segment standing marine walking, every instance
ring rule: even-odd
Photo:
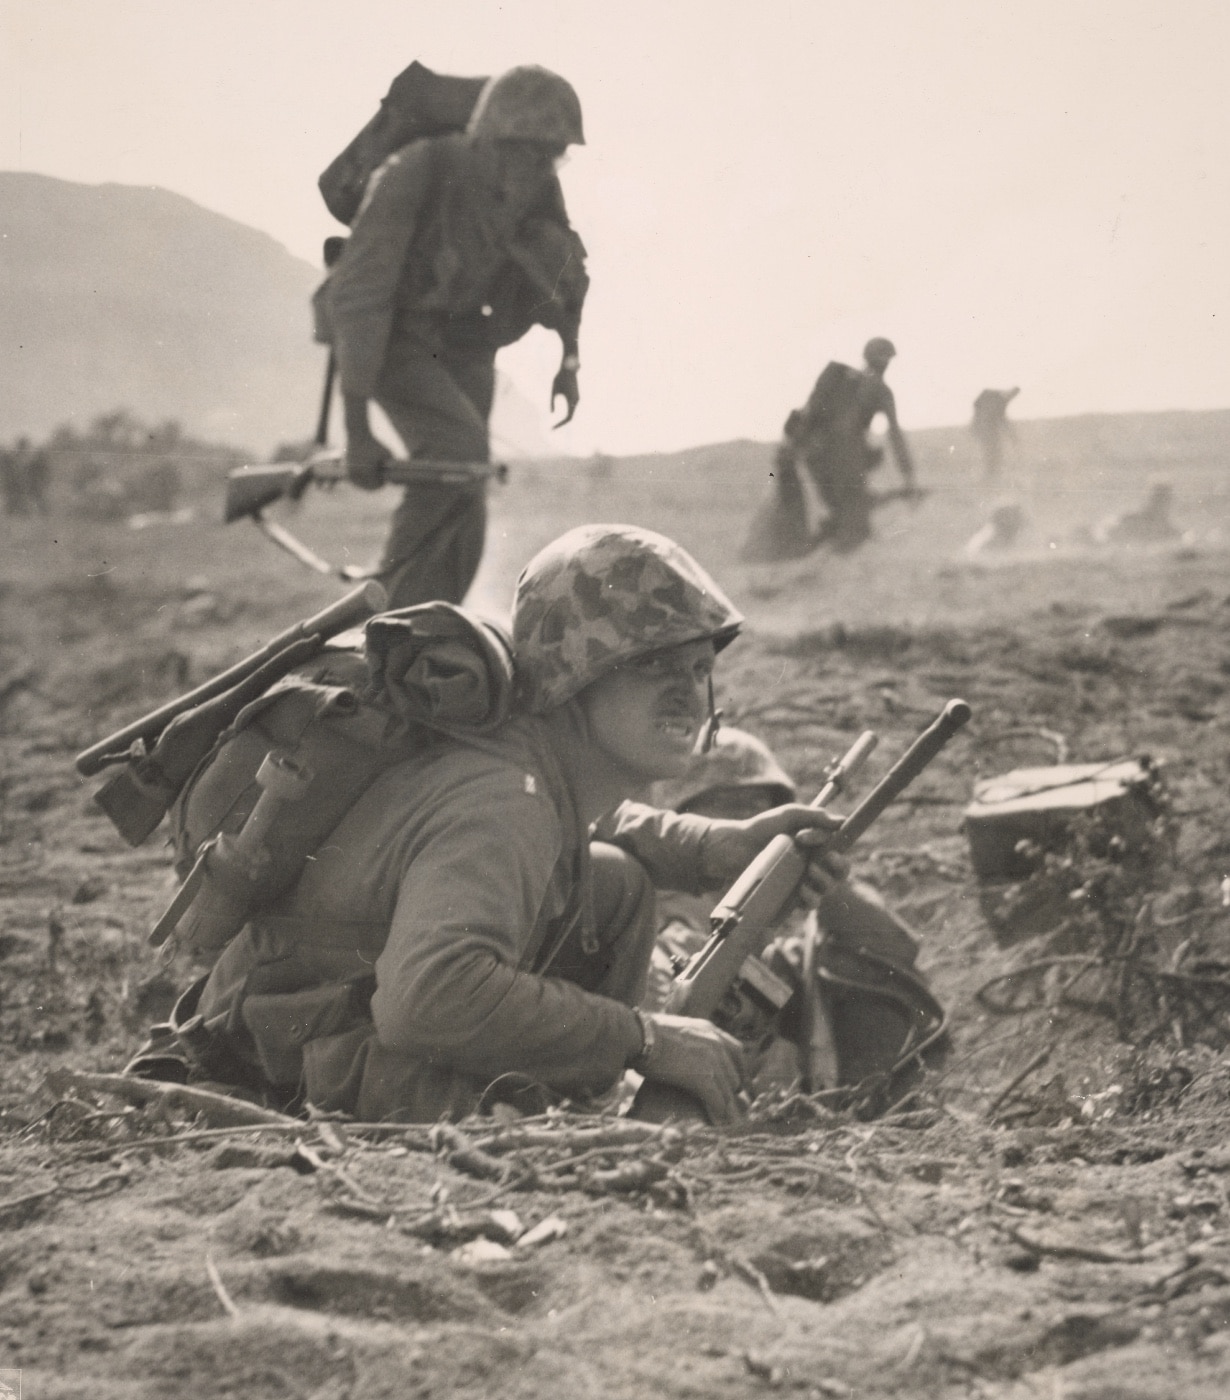
[[[551,403],[562,397],[570,420],[579,401],[579,324],[588,281],[584,246],[569,224],[556,168],[569,145],[584,143],[580,102],[569,82],[543,68],[524,65],[490,81],[482,91],[466,131],[415,140],[392,155],[373,173],[346,247],[316,299],[322,331],[333,348],[344,403],[348,474],[363,489],[377,489],[392,453],[372,432],[368,406],[378,404],[412,456],[434,462],[482,464],[489,460],[488,422],[494,397],[496,352],[539,324],[559,333],[563,355],[551,388]],[[481,560],[486,526],[485,479],[459,483],[430,482],[405,487],[377,574],[395,608],[433,600],[462,601]]]

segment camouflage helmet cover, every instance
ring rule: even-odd
[[[794,801],[797,796],[797,787],[780,765],[767,745],[755,735],[739,728],[723,725],[718,731],[709,753],[695,753],[684,772],[678,776],[656,782],[651,789],[651,800],[654,806],[681,811],[717,790],[754,787],[767,789],[775,805]]]
[[[525,140],[560,146],[585,144],[580,103],[575,90],[564,78],[542,67],[527,65],[513,68],[489,81],[482,91],[469,122],[469,134],[489,140]]]
[[[710,638],[718,650],[733,640],[744,620],[721,589],[680,545],[655,532],[628,525],[600,524],[577,527],[543,548],[523,570],[517,582],[512,611],[512,631],[521,702],[533,713],[559,706],[618,665],[653,651]]]
[[[879,360],[889,360],[896,356],[897,352],[892,342],[884,337],[874,337],[865,344],[863,352],[864,359],[868,362]]]

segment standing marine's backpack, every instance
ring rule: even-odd
[[[350,226],[359,211],[369,177],[388,156],[416,139],[464,131],[487,79],[439,75],[415,60],[393,80],[379,110],[319,177],[318,184],[327,208],[341,222]]]
[[[841,362],[831,361],[822,370],[794,427],[793,440],[802,443],[810,435],[823,431],[840,431],[857,411],[860,385],[863,378],[861,371]]]

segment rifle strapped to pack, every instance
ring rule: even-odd
[[[498,727],[509,715],[513,685],[511,645],[501,628],[453,604],[434,602],[376,615],[365,626],[362,650],[350,645],[329,646],[294,665],[254,695],[253,677],[239,684],[241,706],[227,693],[208,702],[199,720],[190,710],[175,721],[187,751],[178,755],[171,730],[159,741],[160,772],[180,775],[170,817],[177,872],[184,882],[149,938],[157,946],[175,931],[180,944],[208,957],[218,954],[250,919],[292,888],[309,859],[380,772],[416,754],[437,735],[479,735]]]

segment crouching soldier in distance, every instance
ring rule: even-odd
[[[718,1124],[738,1118],[746,1073],[739,1043],[707,1021],[641,1010],[656,932],[654,885],[696,892],[724,889],[775,834],[789,831],[817,852],[807,881],[813,898],[830,884],[821,847],[838,820],[825,812],[790,803],[742,820],[665,812],[636,802],[652,781],[683,774],[712,714],[711,675],[716,655],[736,637],[743,619],[715,583],[682,548],[658,534],[626,526],[592,525],[571,531],[538,553],[517,580],[511,633],[520,695],[509,720],[482,737],[440,737],[379,775],[311,858],[292,891],[227,945],[202,989],[196,1009],[208,1034],[204,1071],[288,1104],[300,1099],[365,1120],[429,1121],[474,1110],[492,1084],[534,1083],[573,1098],[607,1090],[627,1068],[694,1094]],[[591,826],[605,816],[601,840],[591,840]]]
[[[1165,478],[1155,478],[1150,481],[1146,500],[1140,508],[1115,514],[1100,522],[1094,527],[1093,534],[1095,541],[1102,544],[1127,544],[1132,545],[1159,544],[1180,539],[1182,534],[1171,515],[1174,498],[1173,484]]]

